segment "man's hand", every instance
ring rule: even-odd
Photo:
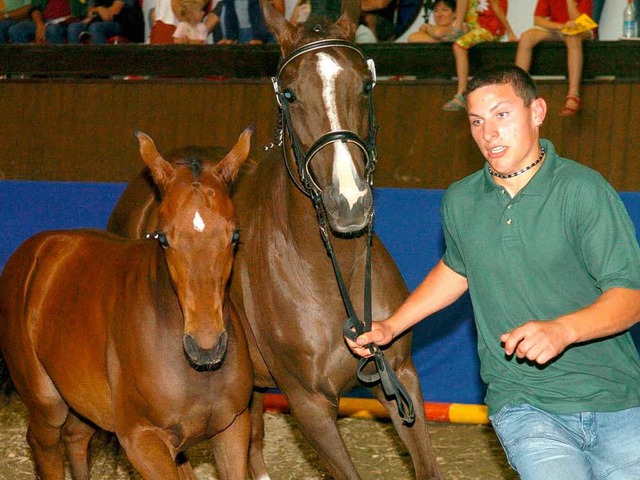
[[[362,357],[367,358],[373,355],[367,346],[372,343],[378,346],[386,345],[393,340],[393,333],[388,325],[383,321],[379,322],[373,322],[371,331],[357,337],[355,342],[345,337],[345,341],[354,353]]]
[[[507,356],[515,355],[519,358],[533,361],[541,365],[545,364],[559,355],[572,343],[571,338],[571,333],[567,327],[558,321],[530,321],[511,331],[501,335],[500,339],[504,344],[504,349]]]

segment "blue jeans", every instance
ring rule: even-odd
[[[640,480],[640,407],[614,412],[585,412],[573,414],[550,414],[527,404],[521,405],[508,405],[495,415],[490,417],[495,431],[504,449],[510,464],[524,480]]]
[[[85,23],[79,22],[70,24],[68,28],[68,44],[77,44],[79,36],[82,32],[87,31],[91,36],[90,42],[93,44],[105,44],[109,38],[120,34],[121,27],[119,23],[115,22],[109,22],[95,21],[88,25]]]
[[[15,24],[16,22],[13,20],[0,20],[0,44],[4,44],[8,42],[9,38],[8,34],[9,28]]]
[[[36,31],[34,22],[31,20],[24,20],[26,21],[19,22],[9,28],[8,34],[12,43],[31,43],[35,38],[35,33]],[[48,44],[64,44],[66,39],[67,29],[67,25],[59,24],[47,24],[46,27],[45,39]]]

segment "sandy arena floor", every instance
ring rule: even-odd
[[[486,426],[439,423],[430,423],[431,436],[438,454],[438,461],[447,480],[517,480],[516,476],[507,464],[499,444],[491,428]],[[390,422],[372,419],[341,418],[339,424],[355,462],[361,473],[367,468],[369,472],[365,480],[406,480],[414,478],[408,455],[400,443]],[[266,458],[272,480],[295,479],[313,480],[329,478],[314,453],[296,429],[294,420],[290,415],[266,413]],[[18,398],[13,398],[7,403],[0,405],[0,480],[26,480],[35,478],[34,468],[25,439],[26,427],[26,411]],[[91,449],[91,469],[92,479],[127,480],[139,479],[129,464],[113,436],[101,432],[93,438]],[[186,451],[200,478],[216,479],[216,473],[206,442]]]

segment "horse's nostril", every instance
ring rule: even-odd
[[[223,331],[214,347],[207,349],[202,348],[191,334],[183,334],[183,344],[184,350],[189,360],[195,367],[200,368],[211,369],[217,367],[222,361],[225,355],[227,347],[228,335],[226,331]]]

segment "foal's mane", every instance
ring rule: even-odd
[[[199,158],[195,157],[187,157],[189,158],[179,160],[175,162],[175,166],[179,166],[183,165],[188,167],[192,170],[193,176],[193,181],[196,182],[201,174],[204,167],[203,161]]]

